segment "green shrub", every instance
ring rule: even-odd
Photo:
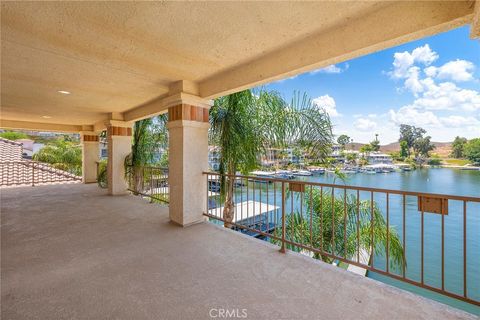
[[[28,135],[22,132],[11,131],[8,131],[0,133],[0,137],[5,138],[3,139],[13,140],[13,141],[21,139],[27,139],[29,138]]]

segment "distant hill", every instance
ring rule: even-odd
[[[450,142],[432,142],[435,146],[436,147],[432,152],[437,154],[442,157],[449,157],[447,156],[451,153],[452,147],[452,143]],[[400,146],[399,142],[395,142],[383,146],[379,149],[383,152],[391,152],[400,151]]]
[[[433,142],[436,148],[434,149],[433,153],[437,154],[441,157],[449,157],[447,156],[451,153],[452,147],[452,142]],[[380,146],[380,151],[385,153],[392,152],[400,151],[400,146],[399,142],[395,142],[385,145]],[[346,148],[351,149],[353,144],[353,150],[358,150],[365,144],[359,143],[354,143],[352,144],[348,144]]]

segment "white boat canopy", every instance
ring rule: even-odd
[[[280,207],[271,204],[255,201],[246,201],[239,203],[235,204],[234,214],[234,218],[232,222],[236,223],[250,218],[274,211],[276,211]],[[223,213],[224,206],[215,208],[209,210],[209,214],[214,216]]]

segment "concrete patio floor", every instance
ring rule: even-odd
[[[50,186],[1,189],[1,319],[208,319],[219,314],[216,309],[239,309],[238,317],[244,315],[242,309],[246,309],[247,319],[468,319],[474,316],[443,305],[294,253],[280,254],[276,246],[206,223],[182,228],[169,223],[168,209],[132,196],[111,197],[95,185],[54,185]]]

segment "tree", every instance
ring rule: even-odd
[[[234,175],[238,170],[245,174],[257,167],[260,156],[266,153],[267,148],[276,147],[282,149],[288,146],[296,145],[303,148],[308,154],[318,158],[324,158],[329,154],[332,138],[332,133],[330,119],[325,111],[312,104],[309,98],[295,94],[290,104],[286,103],[277,92],[262,91],[253,93],[250,89],[216,99],[213,106],[210,110],[210,141],[220,147],[220,175],[221,197],[225,199],[223,214],[224,223],[225,227],[230,227],[234,214]]]
[[[358,155],[357,154],[357,153],[350,152],[345,154],[345,157],[348,163],[355,163],[356,160]]]
[[[370,142],[370,147],[372,151],[376,152],[380,150],[380,142],[377,140],[375,140]]]
[[[344,134],[341,134],[337,139],[337,143],[342,146],[342,150],[344,150],[345,149],[347,144],[350,143],[351,140],[349,136]]]
[[[430,142],[431,136],[426,136],[428,137],[421,137],[416,139],[413,147],[415,154],[420,156],[427,157],[429,156],[429,152],[435,149],[435,146]]]
[[[374,140],[370,142],[370,146],[372,150],[372,151],[376,152],[380,150],[380,141],[378,139],[378,134],[375,134],[375,140]]]
[[[125,168],[126,175],[130,177],[134,185],[133,186],[134,190],[141,191],[144,180],[142,168],[147,165],[155,163],[155,155],[160,149],[168,144],[168,132],[166,127],[167,119],[167,113],[156,117],[140,120],[134,123],[133,134],[132,151],[125,159]]]
[[[97,166],[97,183],[99,187],[106,189],[108,186],[108,182],[107,169],[108,163],[106,159],[101,159],[103,160],[100,160]]]
[[[82,151],[78,142],[74,141],[69,141],[64,137],[49,143],[33,155],[33,160],[48,163],[54,167],[71,173],[77,175],[81,175],[82,169]]]
[[[401,140],[403,141],[400,141],[400,157],[405,158],[409,156],[408,144],[407,143],[405,140]]]
[[[422,128],[417,128],[413,126],[404,124],[400,124],[400,135],[399,142],[404,141],[407,143],[408,155],[409,157],[410,155],[410,151],[414,146],[416,140],[422,137],[426,132],[427,131]]]
[[[359,207],[357,212],[357,197],[354,195],[340,196],[319,188],[313,188],[311,192],[306,192],[304,198],[305,211],[312,214],[312,225],[310,229],[310,216],[297,212],[286,217],[286,235],[288,240],[303,244],[307,243],[316,248],[321,248],[325,252],[349,259],[356,256],[357,252],[364,250],[371,252],[373,248],[374,254],[383,255],[385,250],[388,236],[390,263],[392,268],[402,266],[406,263],[403,248],[398,234],[394,227],[387,228],[386,222],[376,203],[369,200],[358,200]],[[314,252],[314,258],[323,260],[328,263],[333,263],[333,258]],[[287,248],[296,251],[301,251],[301,248],[287,244]],[[358,238],[357,242],[357,214],[358,212]],[[277,229],[277,237],[282,230]],[[280,243],[278,240],[273,242]]]
[[[361,147],[360,148],[360,152],[364,154],[365,155],[366,155],[373,151],[373,149],[371,145],[370,144],[366,144]]]
[[[452,144],[452,151],[450,155],[451,157],[459,159],[464,157],[464,148],[466,143],[468,142],[466,138],[461,137],[457,136],[454,140]]]
[[[465,157],[473,163],[478,165],[479,163],[480,165],[480,138],[476,138],[469,141],[465,145],[464,149],[464,153]]]
[[[427,163],[429,164],[427,165],[436,166],[441,165],[441,160],[438,155],[435,155],[430,158],[429,158]]]
[[[24,139],[28,139],[28,137],[25,133],[21,132],[13,131],[7,131],[0,133],[0,137],[5,138],[3,139],[13,140]]]

